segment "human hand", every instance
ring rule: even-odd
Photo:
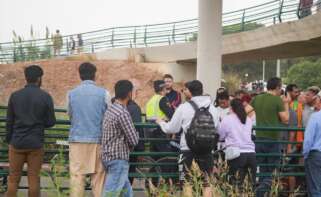
[[[155,122],[158,124],[159,124],[164,121],[163,119],[159,118],[157,118]]]
[[[283,103],[288,104],[290,103],[292,99],[291,98],[289,94],[285,95],[287,96],[283,95],[281,96]]]

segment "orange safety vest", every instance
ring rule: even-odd
[[[297,116],[297,123],[298,121],[297,127],[301,128],[302,126],[302,119],[304,106],[303,103],[301,103],[297,101],[297,105],[298,106],[294,106],[294,102],[292,101],[290,104],[290,108],[296,112]],[[304,138],[304,133],[301,131],[297,131],[296,134],[296,141],[299,142],[303,142]],[[302,146],[302,144],[297,144],[297,148],[301,148]],[[296,109],[294,108],[296,107]]]

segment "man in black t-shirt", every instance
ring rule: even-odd
[[[163,78],[164,81],[166,86],[166,97],[167,97],[170,104],[172,108],[173,109],[175,110],[181,103],[181,94],[173,89],[173,79],[172,75],[168,74],[165,74]]]

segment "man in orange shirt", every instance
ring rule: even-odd
[[[286,93],[287,95],[288,93],[291,98],[290,106],[290,117],[289,126],[292,127],[302,127],[302,119],[303,107],[303,103],[299,102],[298,98],[300,94],[300,90],[296,84],[289,84],[286,88]],[[293,131],[289,133],[289,141],[294,142],[300,142],[300,144],[288,144],[287,150],[287,154],[296,152],[295,153],[299,152],[300,153],[302,149],[303,136],[303,132],[301,131]],[[296,181],[297,183],[296,177],[289,177],[289,189],[290,191],[294,191],[296,187]],[[290,163],[296,164],[301,163],[298,158],[293,158]]]

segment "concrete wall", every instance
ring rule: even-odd
[[[174,77],[174,81],[177,82],[185,82],[196,79],[196,64],[194,63],[181,63],[183,64],[175,63],[155,63],[151,64],[145,63],[147,64],[140,64],[150,69],[154,70],[163,74],[170,74]]]

